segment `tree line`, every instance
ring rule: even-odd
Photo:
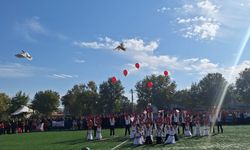
[[[90,81],[86,84],[82,84],[74,85],[66,94],[61,97],[58,92],[50,90],[41,91],[37,92],[32,100],[31,100],[27,94],[21,91],[17,92],[15,96],[11,98],[6,93],[0,93],[0,117],[8,116],[16,110],[22,105],[27,105],[27,103],[31,101],[30,107],[43,115],[48,116],[54,111],[56,111],[61,102],[64,107],[65,114],[76,116],[95,114],[106,114],[122,112],[132,112],[133,106],[136,112],[142,112],[149,102],[150,103],[159,109],[171,108],[176,107],[181,107],[189,109],[208,109],[219,103],[218,102],[225,87],[229,87],[223,100],[224,102],[222,106],[226,108],[232,107],[236,104],[250,104],[250,68],[246,68],[245,70],[239,73],[239,76],[234,83],[229,84],[222,74],[218,73],[209,73],[198,82],[192,83],[191,87],[186,89],[178,90],[176,82],[171,80],[169,76],[157,75],[153,75],[147,76],[143,79],[137,82],[135,86],[135,91],[137,98],[137,103],[132,104],[128,97],[125,96],[124,87],[119,79],[114,85],[111,78],[110,78],[102,83],[98,87],[94,81]],[[153,86],[148,88],[148,82],[152,82]]]

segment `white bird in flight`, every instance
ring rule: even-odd
[[[25,58],[29,60],[30,62],[32,59],[32,57],[29,53],[22,50],[22,52],[15,55],[17,58]]]

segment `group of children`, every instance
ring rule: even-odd
[[[170,112],[164,114],[163,112],[159,112],[157,117],[153,117],[153,113],[151,108],[147,108],[143,114],[137,115],[132,115],[124,114],[124,120],[126,129],[125,130],[125,137],[128,133],[130,135],[130,139],[133,140],[134,145],[152,144],[155,136],[156,144],[174,144],[178,139],[178,134],[180,134],[180,128],[182,127],[183,134],[187,137],[196,136],[209,136],[212,122],[212,118],[211,114],[207,113],[199,114],[192,114],[188,112],[181,112],[177,110]],[[88,128],[87,135],[87,140],[91,140],[95,139],[99,140],[102,139],[101,128],[101,117],[96,117],[94,118],[87,118],[87,124]],[[114,137],[115,120],[115,116],[110,116],[110,135]],[[195,130],[193,133],[193,125]],[[93,136],[93,128],[94,130],[94,138]]]

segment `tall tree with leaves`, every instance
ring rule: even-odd
[[[3,117],[8,115],[8,108],[9,110],[11,100],[10,100],[9,96],[4,93],[0,93],[0,121],[2,117],[3,119]]]
[[[239,77],[236,81],[236,91],[239,97],[239,100],[242,102],[249,104],[250,102],[250,68],[246,68],[244,71],[240,72]]]
[[[25,92],[20,91],[18,92],[17,92],[15,96],[11,99],[11,103],[10,112],[12,113],[22,106],[23,105],[25,105],[26,106],[29,100],[29,96],[24,93]]]
[[[197,108],[203,106],[202,104],[203,102],[201,98],[201,90],[200,86],[196,83],[192,83],[190,90],[190,97],[192,102],[191,106],[192,104],[192,108]]]
[[[142,81],[137,82],[136,86],[137,96],[138,97],[137,104],[139,111],[142,111],[146,107],[149,102],[151,103],[158,108],[161,109],[168,107],[172,104],[173,104],[173,98],[176,88],[176,84],[170,80],[169,76],[165,76],[159,75],[160,76],[153,75],[145,77]],[[153,84],[152,88],[149,88],[148,85],[149,82],[152,82]]]
[[[83,94],[86,90],[86,86],[82,84],[78,84],[80,85],[74,85],[72,89],[70,90],[68,90],[67,94],[62,97],[61,99],[62,103],[64,106],[64,110],[66,114],[69,114],[74,116],[78,116],[82,115],[81,105],[79,104],[79,100],[80,101],[78,97]]]
[[[121,110],[119,111],[123,112],[127,112],[131,113],[133,109],[133,105],[131,101],[125,96],[123,96],[122,99],[120,106],[121,106]]]
[[[98,103],[99,95],[98,91],[97,90],[97,86],[95,82],[93,81],[89,81],[87,85],[87,89],[86,94],[87,92],[87,98],[89,106],[89,114],[98,114],[99,110],[96,109],[97,103]]]
[[[79,116],[92,114],[99,113],[99,110],[97,109],[96,108],[98,101],[98,99],[99,95],[98,95],[96,83],[93,81],[89,81],[87,85],[83,84],[75,85],[72,89],[67,92],[67,94],[62,97],[61,101],[65,108],[65,112],[68,114],[75,116]]]
[[[190,90],[186,89],[182,89],[184,90],[180,90],[176,92],[174,96],[174,100],[176,103],[177,104],[183,107],[188,108],[192,108],[193,106],[193,102],[191,96]]]
[[[219,102],[222,95],[224,89],[225,89],[227,82],[223,76],[219,73],[209,73],[200,81],[198,85],[200,90],[200,95],[199,93],[200,99],[200,104],[207,107],[217,106]]]
[[[98,100],[97,86],[96,85],[94,81],[89,81],[86,87],[82,93],[78,95],[76,99],[76,103],[80,106],[80,115],[86,115],[99,113],[99,111],[96,107]]]
[[[118,112],[121,110],[121,105],[120,105],[123,98],[125,91],[124,93],[124,88],[122,85],[120,80],[119,79],[116,83],[112,83],[112,79],[110,78],[109,77],[108,81],[102,83],[99,87],[99,97],[100,95],[98,102],[98,106],[97,104],[98,110],[99,110],[104,113],[107,114],[111,113]]]
[[[48,116],[54,111],[56,111],[59,105],[59,103],[60,95],[56,92],[51,90],[47,90],[45,91],[40,91],[35,94],[34,99],[32,102],[32,105],[33,109],[34,109],[47,116]]]
[[[226,108],[227,107],[234,107],[236,103],[237,104],[239,102],[238,98],[239,98],[237,94],[236,87],[232,84],[231,83],[228,87],[224,102]]]

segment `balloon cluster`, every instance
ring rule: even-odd
[[[112,84],[115,84],[117,81],[116,77],[114,75],[111,79]],[[147,83],[147,87],[150,88],[154,87],[153,86],[153,82],[151,81],[150,81]],[[129,73],[127,69],[124,69],[123,71],[123,75],[126,77]],[[140,68],[140,64],[139,63],[135,63],[135,65],[134,65],[136,69],[139,69]],[[169,73],[166,69],[163,74],[165,75],[163,76],[168,76],[169,74]]]

